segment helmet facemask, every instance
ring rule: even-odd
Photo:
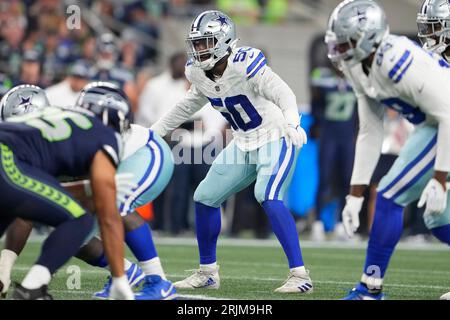
[[[205,70],[209,70],[213,68],[216,62],[220,60],[217,56],[218,46],[217,48],[218,40],[214,34],[205,36],[189,38],[186,40],[188,57],[193,60],[195,65]]]
[[[450,39],[447,37],[449,33],[450,28],[446,26],[450,25],[450,21],[445,20],[441,19],[437,19],[431,20],[426,18],[419,15],[417,19],[418,33],[418,37],[422,44],[425,50],[434,52],[440,54],[444,53],[444,52],[450,44]]]

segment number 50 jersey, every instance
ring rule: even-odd
[[[7,122],[0,123],[0,142],[8,145],[18,159],[44,171],[53,176],[68,176],[77,177],[89,174],[91,164],[96,152],[102,149],[116,167],[119,162],[119,156],[122,142],[119,135],[111,128],[107,127],[96,117],[66,109],[49,107],[38,111],[18,117],[9,118]]]
[[[184,99],[151,128],[161,136],[165,136],[167,132],[176,128],[191,115],[202,108],[208,102],[225,117],[232,127],[236,144],[241,150],[246,151],[254,150],[271,141],[277,140],[285,135],[285,129],[288,123],[287,118],[292,119],[289,123],[295,125],[299,125],[299,118],[295,95],[285,82],[267,66],[266,58],[260,50],[249,47],[243,47],[233,50],[228,59],[228,64],[222,76],[213,80],[208,77],[203,70],[192,65],[191,60],[187,63],[185,72],[187,78],[191,84],[191,88]],[[287,116],[286,110],[291,115]]]

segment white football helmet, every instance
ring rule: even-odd
[[[198,15],[192,22],[188,36],[186,39],[188,57],[190,58],[193,65],[199,67],[204,70],[211,70],[217,62],[225,56],[235,47],[237,42],[234,22],[226,15],[219,11],[212,10],[206,11]]]
[[[4,121],[8,118],[12,116],[16,116],[26,114],[34,111],[40,109],[50,106],[50,103],[46,94],[44,90],[40,87],[33,85],[25,84],[23,85],[19,85],[13,88],[6,93],[3,97],[0,102],[0,110],[1,120]]]
[[[420,11],[417,16],[418,36],[423,45],[424,50],[425,49],[442,55],[450,44],[450,3],[446,0],[425,0],[422,5]]]
[[[328,24],[325,41],[328,46],[328,56],[332,62],[339,65],[343,62],[350,67],[362,61],[375,51],[380,43],[389,33],[389,28],[384,11],[375,1],[369,0],[345,0],[338,5],[331,14]]]

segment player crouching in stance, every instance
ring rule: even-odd
[[[342,213],[345,230],[351,237],[359,225],[359,214],[363,201],[363,191],[369,183],[380,154],[383,138],[383,105],[396,110],[418,127],[406,143],[397,159],[378,187],[376,210],[368,245],[365,265],[360,283],[344,298],[350,300],[383,299],[382,284],[389,261],[402,232],[403,207],[420,198],[419,206],[425,205],[424,218],[427,226],[440,241],[450,244],[450,209],[447,205],[446,181],[450,167],[450,104],[444,87],[450,88],[448,65],[441,59],[436,60],[433,56],[405,37],[390,35],[384,11],[376,2],[368,0],[347,0],[338,5],[330,17],[325,41],[328,45],[330,59],[339,66],[351,83],[358,99],[358,111],[360,123],[350,193]]]
[[[124,255],[123,234],[123,226],[116,205],[116,193],[115,174],[119,159],[118,154],[122,143],[119,134],[128,127],[130,110],[126,109],[118,110],[104,104],[100,110],[72,110],[50,107],[22,116],[12,117],[7,121],[0,124],[0,206],[2,210],[0,214],[0,237],[15,218],[44,223],[55,228],[43,244],[39,258],[13,293],[13,299],[52,299],[47,288],[53,274],[77,252],[92,230],[94,223],[94,216],[77,201],[62,187],[56,177],[63,176],[89,176],[94,194],[94,201],[104,244],[113,277],[110,297],[114,299],[133,299],[134,297],[124,272],[123,259]],[[17,90],[12,90],[4,96],[1,103],[3,111],[5,101],[16,100],[16,105],[24,109],[33,108],[33,101],[43,98],[37,87],[22,86],[19,95]]]
[[[142,278],[144,280],[143,288],[134,296],[138,300],[168,300],[176,298],[176,291],[171,282],[167,280],[165,275],[153,241],[150,226],[136,211],[137,208],[153,201],[166,187],[173,173],[174,165],[172,153],[166,142],[151,130],[137,125],[133,125],[123,134],[124,150],[121,162],[117,170],[119,174],[132,176],[134,186],[118,203],[119,211],[122,217],[125,229],[125,242],[139,262],[139,266],[125,259],[125,269],[130,285],[137,286]],[[82,91],[77,102],[77,106],[88,109],[99,108],[108,101],[108,96],[115,92],[114,85],[103,82],[97,82],[86,86]],[[102,267],[108,267],[108,262],[104,253],[102,243],[98,238],[93,238],[87,245],[82,248],[77,256],[92,265]],[[109,297],[111,284],[110,276],[103,290],[94,294],[94,298],[105,299]],[[124,94],[116,99],[116,103],[120,100],[123,104],[130,105]]]
[[[129,284],[133,287],[139,285],[144,279],[144,284],[141,291],[134,298],[144,300],[172,299],[176,297],[176,291],[170,282],[166,280],[164,273],[153,242],[149,225],[136,213],[135,209],[154,200],[166,186],[171,177],[173,169],[173,159],[169,148],[165,142],[150,130],[133,124],[123,133],[124,147],[120,156],[122,160],[117,170],[116,181],[118,206],[125,228],[125,241],[139,261],[142,268],[124,258],[125,271]],[[124,93],[114,84],[103,82],[96,82],[87,85],[82,91],[77,102],[77,107],[93,110],[101,110],[103,105],[113,106],[118,109],[122,108],[129,109],[129,103]],[[6,295],[10,280],[11,271],[15,260],[22,250],[31,230],[31,225],[25,221],[17,219],[9,229],[7,234],[6,247],[0,254],[0,283],[5,284],[2,292]],[[76,256],[91,265],[106,268],[108,264],[101,240],[95,236],[81,248]],[[13,114],[22,114],[33,111],[32,107],[25,110],[9,99],[4,103],[5,119]],[[94,298],[105,299],[109,297],[113,278],[109,276],[103,290],[94,294]],[[70,190],[75,192],[83,201],[88,197],[83,188],[76,188],[81,185],[76,181],[70,184]],[[47,107],[48,100],[45,104],[35,100],[34,107]],[[23,96],[28,96],[20,87],[17,93]]]
[[[220,283],[216,254],[216,245],[221,227],[221,217],[220,206],[231,195],[243,189],[256,180],[255,196],[266,212],[272,225],[273,230],[281,244],[288,259],[290,271],[288,279],[276,292],[287,293],[312,293],[312,282],[304,265],[293,217],[283,203],[283,196],[291,176],[299,150],[306,141],[306,134],[300,126],[300,119],[294,94],[287,84],[267,66],[265,56],[260,50],[248,47],[235,48],[236,44],[235,25],[228,16],[218,11],[206,11],[197,16],[192,23],[187,40],[189,60],[186,66],[186,76],[191,83],[191,87],[184,99],[153,125],[152,129],[161,136],[165,136],[180,125],[208,102],[226,118],[233,130],[234,139],[217,157],[204,180],[200,183],[194,194],[196,222],[196,230],[200,259],[200,268],[190,277],[175,283],[175,287],[186,289],[204,288],[219,289]]]

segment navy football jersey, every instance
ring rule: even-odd
[[[88,175],[94,156],[99,150],[103,150],[117,168],[119,162],[122,146],[121,138],[113,129],[106,126],[96,117],[73,110],[54,107],[49,107],[39,111],[17,117],[13,117],[0,124],[0,141],[8,146],[13,152],[17,159],[42,170],[54,176],[69,176],[76,177]]]
[[[322,134],[331,136],[335,138],[339,138],[348,139],[355,136],[357,127],[356,104],[356,98],[350,85],[343,77],[339,77],[334,71],[328,68],[317,68],[313,70],[311,82],[313,92],[311,106],[313,115],[317,124],[321,127]]]

